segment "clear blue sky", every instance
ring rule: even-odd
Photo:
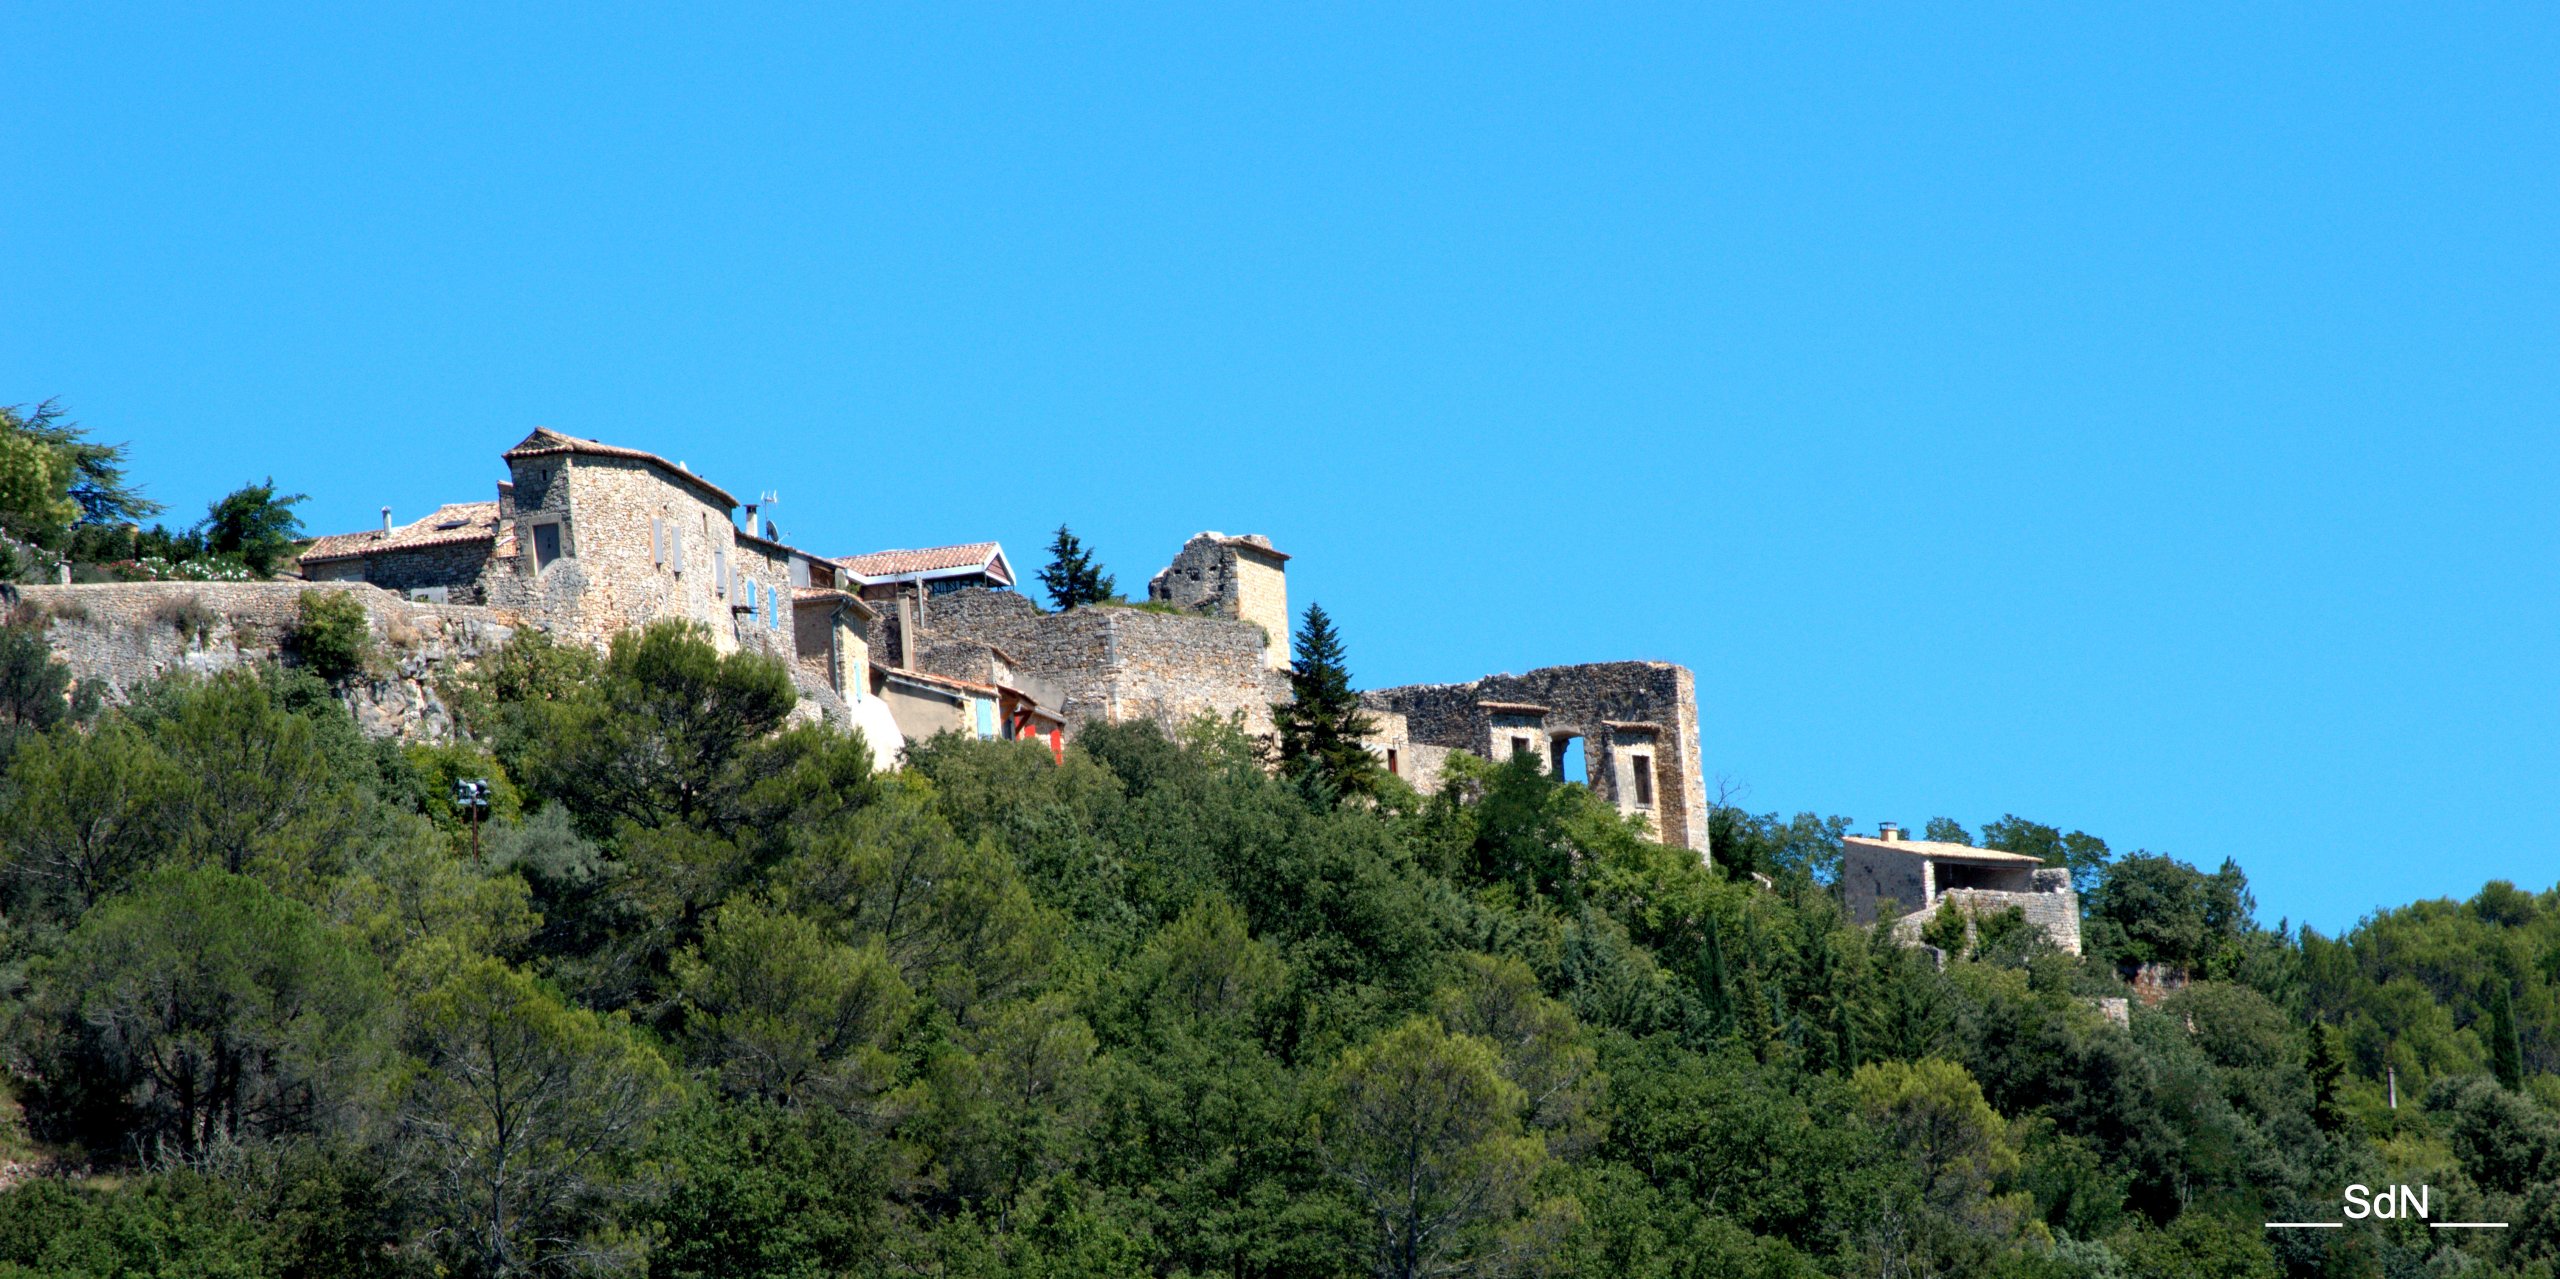
[[[2010,811],[2253,875],[2265,913],[2339,928],[2374,906],[2560,872],[2560,248],[2560,21],[2547,6],[1848,6],[1776,17],[1603,6],[730,9],[694,19],[654,6],[361,7],[9,5],[0,15],[13,86],[0,117],[0,403],[60,396],[182,517],[252,476],[307,493],[314,532],[490,494],[500,450],[537,424],[665,452],[740,493],[779,488],[786,536],[823,553],[1000,537],[1029,571],[1051,526],[1071,521],[1133,590],[1194,530],[1261,531],[1292,553],[1292,594],[1338,615],[1364,684],[1441,680],[1583,659],[1663,657],[1697,670],[1708,764],[1754,808],[1977,824]]]

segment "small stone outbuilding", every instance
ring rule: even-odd
[[[1845,903],[1858,923],[1869,926],[1888,914],[1896,915],[1895,934],[1904,941],[1915,941],[1929,918],[1947,901],[1977,917],[2015,906],[2058,947],[2076,956],[2081,950],[2079,904],[2067,869],[2046,866],[2038,857],[1950,842],[1908,839],[1899,827],[1887,823],[1875,837],[1845,836],[1840,883]]]

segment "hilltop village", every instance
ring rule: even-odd
[[[791,670],[804,716],[863,732],[886,768],[909,744],[942,733],[1064,741],[1088,725],[1150,718],[1170,728],[1202,715],[1237,719],[1256,736],[1271,732],[1271,705],[1288,700],[1288,555],[1263,536],[1199,532],[1148,582],[1145,607],[1104,605],[1049,612],[1017,589],[1016,569],[997,542],[828,554],[790,544],[757,507],[682,464],[643,450],[538,428],[502,453],[493,497],[450,503],[404,523],[385,507],[381,527],[317,537],[276,582],[113,583],[22,588],[48,615],[56,655],[113,699],[173,669],[210,670],[275,655],[303,590],[341,588],[363,603],[376,636],[399,658],[392,673],[348,692],[359,721],[372,733],[430,739],[453,731],[436,684],[526,626],[600,649],[618,632],[673,618],[697,623],[720,650],[769,654]],[[1706,854],[1707,836],[1694,677],[1686,667],[1655,661],[1610,661],[1363,692],[1382,767],[1429,794],[1453,751],[1495,759],[1528,753],[1561,774],[1578,739],[1585,783],[1625,813],[1644,817],[1664,842]],[[166,624],[179,614],[203,619],[189,628]]]

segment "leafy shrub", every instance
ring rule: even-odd
[[[348,592],[305,590],[298,600],[298,620],[290,636],[291,646],[307,669],[329,681],[342,681],[364,670],[375,654],[366,611]]]
[[[152,618],[200,642],[207,637],[219,616],[196,595],[188,595],[180,598],[162,600],[153,607]]]

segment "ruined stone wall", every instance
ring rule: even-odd
[[[47,641],[75,678],[96,683],[111,704],[123,704],[143,685],[176,672],[208,675],[261,661],[290,660],[288,638],[299,617],[299,599],[305,590],[344,591],[362,604],[383,662],[377,670],[350,682],[343,697],[359,725],[370,735],[434,741],[454,735],[455,723],[436,686],[503,645],[512,632],[487,608],[411,603],[369,584],[282,582],[237,583],[158,582],[15,588],[18,610],[45,624]]]
[[[1897,940],[1914,944],[1939,903],[1950,902],[1977,920],[2015,906],[2027,920],[2067,953],[2080,955],[2082,946],[2078,898],[2068,884],[2068,872],[2060,869],[2038,870],[2038,891],[2006,892],[1982,889],[1959,888],[1943,890],[1926,909],[1913,909],[1896,923],[1894,933]],[[2058,885],[2046,876],[2060,876]]]
[[[1148,598],[1190,611],[1251,622],[1265,633],[1265,664],[1277,670],[1288,666],[1288,638],[1292,630],[1286,591],[1285,559],[1257,534],[1234,538],[1208,531],[1189,538],[1172,562],[1148,581]]]
[[[936,640],[969,640],[1002,648],[1018,672],[1051,688],[1072,732],[1089,723],[1151,718],[1172,729],[1204,712],[1222,718],[1241,712],[1248,732],[1271,732],[1270,703],[1285,698],[1285,680],[1275,693],[1274,674],[1264,663],[1262,632],[1250,623],[1208,616],[1168,614],[1127,608],[1097,607],[1044,615],[1025,598],[1011,592],[969,591],[931,600],[925,632]]]
[[[1625,812],[1643,814],[1664,842],[1707,854],[1707,812],[1699,744],[1694,677],[1686,668],[1671,663],[1628,661],[1542,668],[1520,675],[1494,675],[1466,684],[1412,685],[1363,693],[1364,706],[1404,714],[1412,741],[1502,759],[1512,736],[1531,735],[1535,748],[1548,758],[1561,740],[1577,736],[1585,742],[1586,783]],[[1635,754],[1649,759],[1654,783],[1653,804],[1638,805],[1631,783]],[[1487,708],[1485,702],[1545,707],[1543,715]]]

